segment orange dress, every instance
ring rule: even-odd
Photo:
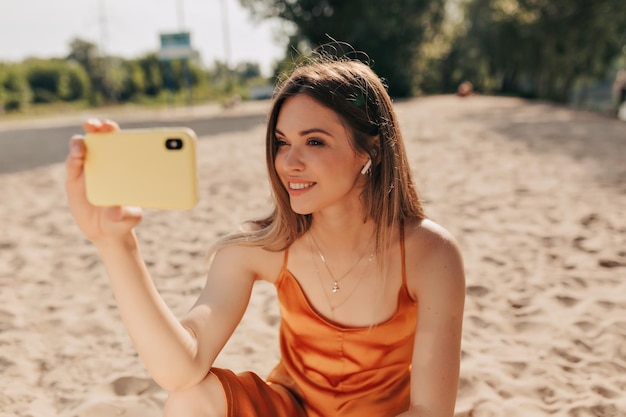
[[[276,284],[281,313],[280,340],[282,359],[267,379],[267,384],[263,383],[258,376],[250,373],[235,375],[229,371],[214,368],[213,373],[220,379],[226,390],[230,417],[278,417],[357,417],[370,416],[393,417],[409,409],[410,401],[410,371],[417,314],[417,302],[411,298],[407,287],[404,257],[404,243],[403,238],[401,242],[402,262],[402,285],[398,295],[397,309],[390,319],[373,327],[346,327],[333,322],[319,314],[309,302],[296,279],[287,268],[288,254],[286,250],[282,270]]]

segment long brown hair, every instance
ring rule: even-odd
[[[358,154],[368,154],[372,160],[372,165],[362,192],[361,198],[367,216],[375,222],[376,252],[385,255],[389,249],[394,231],[400,225],[411,219],[424,220],[425,214],[414,184],[403,141],[391,100],[383,83],[370,67],[360,61],[336,58],[318,58],[299,65],[282,83],[277,90],[268,120],[266,136],[266,160],[275,208],[269,216],[248,222],[251,227],[223,238],[217,243],[214,249],[230,244],[237,243],[259,246],[272,251],[280,251],[286,249],[309,229],[312,219],[310,214],[297,214],[291,209],[289,195],[279,178],[274,166],[277,149],[275,130],[281,108],[287,99],[296,95],[304,94],[337,113],[350,134],[351,145]]]

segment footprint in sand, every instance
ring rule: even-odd
[[[88,401],[69,413],[64,414],[60,417],[162,417],[162,406],[156,402],[149,399],[139,399],[129,397],[125,398],[109,400],[105,399]]]
[[[3,356],[0,356],[0,374],[5,374],[5,371],[12,366],[16,365],[14,364],[16,363],[12,361]]]
[[[120,396],[126,396],[133,395],[137,396],[160,390],[160,388],[152,379],[146,378],[141,378],[130,376],[118,378],[111,383],[110,386],[115,395]]]
[[[0,310],[0,332],[8,331],[9,330],[15,328],[15,321],[16,315],[11,312],[4,310]]]
[[[516,321],[513,325],[513,327],[517,333],[533,334],[537,334],[542,332],[545,334],[549,333],[553,327],[552,325],[543,321],[522,320],[520,321]]]
[[[469,285],[466,290],[467,295],[474,297],[482,297],[486,295],[490,292],[489,288],[486,287],[481,285]]]
[[[622,396],[622,394],[616,390],[599,385],[596,385],[592,387],[592,391],[604,398],[611,399],[613,399],[618,398]]]
[[[556,300],[565,307],[570,307],[574,306],[580,302],[580,301],[577,297],[568,295],[560,294],[559,295],[555,295],[554,298]]]
[[[622,267],[626,266],[626,262],[622,262],[617,260],[605,258],[601,258],[599,259],[598,260],[598,265],[605,268],[613,268]]]
[[[264,301],[264,306],[263,310],[264,322],[266,323],[271,327],[277,326],[280,321],[280,315],[276,311],[276,307],[275,305],[276,301],[270,297]]]
[[[600,404],[593,406],[576,406],[570,409],[567,413],[568,416],[573,417],[587,417],[591,416],[612,417],[620,417],[624,415],[622,411],[616,405],[612,404]]]
[[[163,405],[162,390],[152,379],[128,376],[118,378],[93,392],[88,399],[77,407],[61,416],[62,417],[145,417],[161,417]]]
[[[572,242],[573,247],[581,251],[593,254],[601,252],[605,245],[604,239],[600,237],[596,236],[584,236],[580,235],[575,237]]]

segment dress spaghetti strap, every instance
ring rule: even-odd
[[[405,254],[405,249],[404,228],[404,224],[401,224],[400,231],[400,237],[401,259],[401,264],[402,282],[403,287],[407,287],[406,269]]]
[[[281,270],[281,275],[283,275],[283,273],[287,271],[288,260],[289,254],[289,248],[287,248],[286,250],[285,248],[283,262]]]

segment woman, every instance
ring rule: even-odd
[[[133,229],[142,216],[138,210],[126,207],[98,208],[86,202],[82,171],[85,152],[81,137],[73,137],[67,162],[67,190],[70,208],[81,230],[95,244],[105,265],[126,328],[153,378],[170,394],[164,410],[165,416],[306,416],[310,417],[415,416],[453,416],[457,389],[464,296],[464,274],[460,252],[453,238],[444,228],[426,219],[413,182],[397,120],[384,85],[368,66],[357,61],[323,60],[300,66],[279,88],[268,121],[266,140],[267,165],[276,207],[271,216],[247,223],[242,231],[223,239],[215,246],[206,284],[193,308],[179,322],[158,295],[140,254]],[[212,364],[244,314],[256,279],[275,283],[281,312],[280,340],[282,359],[265,381],[251,373],[235,374],[227,370],[214,368]],[[91,133],[118,129],[116,123],[94,121],[84,126]]]

